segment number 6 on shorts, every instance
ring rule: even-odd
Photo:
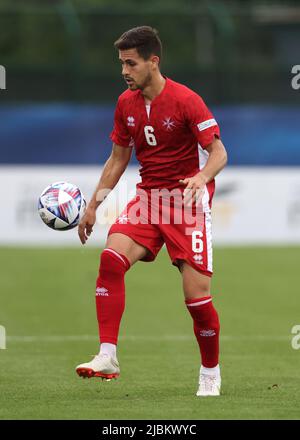
[[[193,231],[192,234],[192,248],[193,252],[198,253],[202,253],[203,251],[203,239],[202,241],[203,233],[200,231]]]

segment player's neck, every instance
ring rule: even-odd
[[[150,84],[142,90],[142,94],[144,98],[145,102],[146,105],[151,103],[155,97],[159,95],[162,91],[164,88],[166,81],[166,79],[159,73],[157,76],[153,77],[153,78]]]

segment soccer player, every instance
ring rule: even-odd
[[[120,370],[116,352],[120,324],[125,304],[125,274],[136,261],[153,261],[165,242],[172,263],[181,271],[186,308],[192,317],[195,335],[200,349],[201,361],[197,396],[216,396],[220,395],[221,381],[219,362],[219,318],[213,304],[210,290],[212,271],[211,205],[215,187],[214,178],[223,168],[227,161],[226,151],[221,141],[218,124],[200,96],[185,86],[162,75],[160,68],[162,45],[156,30],[148,26],[141,26],[125,32],[114,44],[119,54],[123,78],[129,88],[119,97],[115,112],[114,125],[111,137],[113,143],[112,152],[105,165],[99,182],[79,226],[79,238],[84,245],[91,233],[96,220],[96,210],[107,194],[106,190],[114,188],[129,163],[133,148],[141,166],[140,173],[141,181],[137,186],[137,194],[109,230],[106,246],[101,255],[99,273],[96,285],[96,304],[100,341],[100,353],[91,361],[77,366],[76,371],[80,376],[89,377],[115,378],[119,376]],[[186,210],[191,214],[178,220],[178,214]],[[169,221],[165,221],[162,211],[166,204]],[[164,202],[168,194],[174,196],[168,198],[169,204]],[[156,201],[157,190],[162,197]]]

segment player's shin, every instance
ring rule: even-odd
[[[194,331],[200,350],[202,362],[202,366],[208,368],[213,368],[218,365],[219,355],[219,337],[220,327],[218,314],[213,305],[211,296],[199,298],[184,301],[192,317],[194,324]]]
[[[125,285],[124,280],[126,271],[130,268],[130,264],[127,258],[113,250],[108,248],[102,252],[99,273],[97,280],[96,291],[96,305],[99,330],[99,336],[101,345],[100,354],[107,354],[114,358],[116,357],[116,348],[118,337],[120,324],[125,306]]]

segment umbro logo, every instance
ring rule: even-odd
[[[109,296],[109,293],[107,289],[103,287],[97,287],[96,290],[96,296]]]
[[[207,337],[211,337],[216,335],[216,334],[215,330],[201,330],[200,332],[200,336]]]
[[[133,116],[128,116],[127,119],[127,125],[130,126],[135,127],[135,120]]]

